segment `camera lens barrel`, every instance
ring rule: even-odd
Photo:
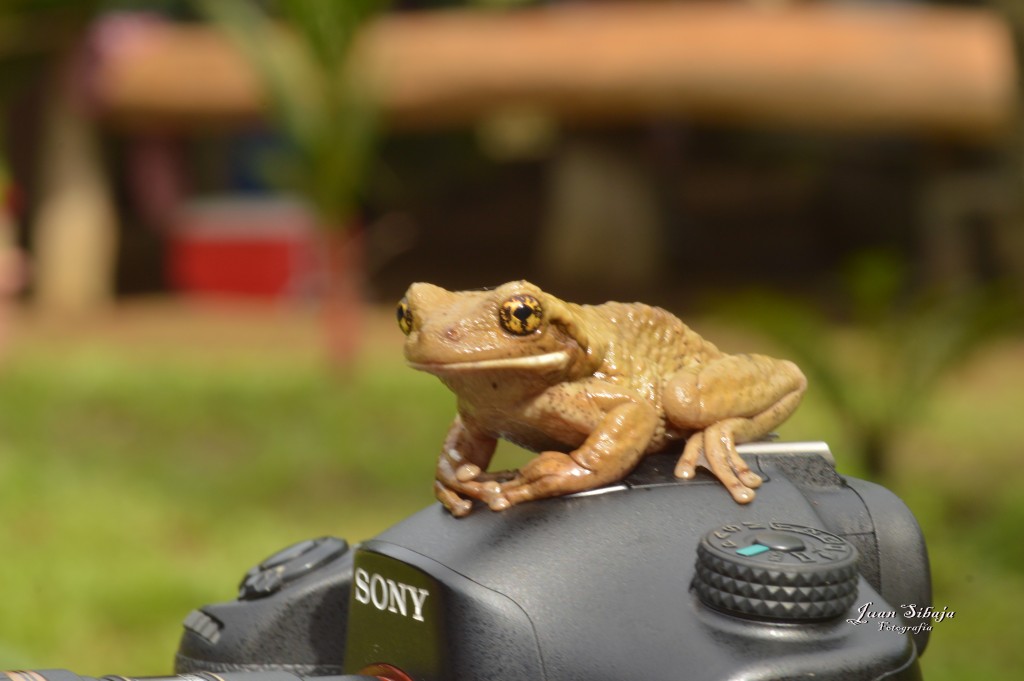
[[[0,681],[306,681],[311,678],[320,681],[379,681],[382,676],[344,675],[313,677],[305,677],[285,671],[243,671],[218,673],[200,672],[166,676],[144,677],[137,677],[118,675],[108,675],[99,678],[79,675],[67,670],[59,669],[49,669],[45,670],[0,671]]]

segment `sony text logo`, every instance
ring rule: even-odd
[[[384,577],[376,573],[370,573],[361,568],[355,568],[355,599],[359,604],[370,605],[380,611],[386,611],[405,617],[410,617],[415,621],[424,622],[423,608],[429,593],[426,589],[413,586]]]

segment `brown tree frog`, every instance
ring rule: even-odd
[[[694,477],[697,464],[710,469],[738,503],[750,503],[761,480],[738,454],[734,444],[763,438],[795,411],[807,384],[804,376],[794,363],[757,354],[725,354],[667,311],[646,304],[610,302],[598,305],[578,305],[562,301],[526,281],[514,281],[490,290],[454,292],[426,283],[413,283],[397,307],[398,323],[407,337],[403,352],[411,367],[434,374],[457,395],[457,414],[445,440],[436,466],[436,496],[456,517],[469,513],[474,498],[499,511],[524,501],[584,491],[618,481],[632,471],[642,457],[678,440],[686,440],[674,474],[686,480]],[[499,437],[539,453],[518,471],[487,473]]]

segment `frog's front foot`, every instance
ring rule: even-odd
[[[731,431],[730,421],[741,421],[741,419],[727,419],[695,433],[688,438],[684,451],[675,468],[675,476],[684,479],[692,479],[695,474],[695,466],[701,465],[709,469],[723,484],[736,502],[743,504],[751,502],[755,496],[754,489],[760,486],[762,482],[761,477],[752,471],[735,449],[735,439]]]
[[[502,496],[507,505],[514,505],[526,501],[557,496],[590,489],[600,484],[594,471],[580,465],[570,455],[556,451],[545,451],[535,457],[521,468],[515,478],[501,485]],[[491,504],[492,510],[502,510]]]
[[[436,479],[434,485],[436,498],[449,510],[453,516],[462,517],[469,514],[472,509],[472,500],[475,499],[483,502],[494,510],[501,510],[508,507],[508,502],[504,498],[501,487],[501,483],[495,480],[486,479],[489,475],[485,474],[483,480],[455,481]]]
[[[442,457],[437,470],[434,488],[436,498],[456,517],[465,516],[472,510],[472,499],[480,500],[495,510],[501,510],[509,505],[504,499],[500,482],[510,480],[516,475],[516,471],[504,471],[491,473],[484,471],[478,466],[470,463],[456,464],[447,457]]]

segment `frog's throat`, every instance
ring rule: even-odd
[[[556,351],[540,355],[506,358],[488,359],[460,362],[445,363],[441,362],[425,363],[409,362],[409,366],[415,369],[432,373],[445,372],[472,371],[503,369],[563,369],[567,367],[570,361],[569,353],[564,351]]]

